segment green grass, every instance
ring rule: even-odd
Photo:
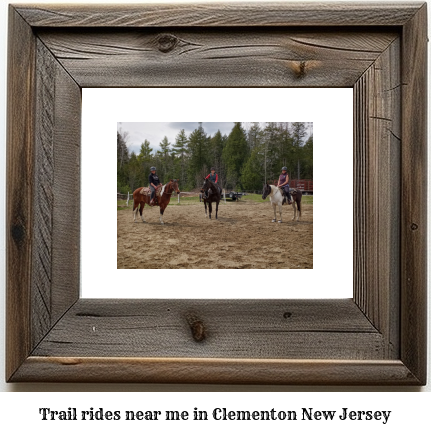
[[[121,210],[132,209],[133,207],[133,200],[129,200],[129,206],[127,206],[127,201],[125,200],[117,200],[117,210]]]
[[[178,200],[177,196],[173,196],[170,201],[170,205],[194,205],[200,204],[198,196],[191,197],[181,196],[180,200],[180,204],[178,204]],[[269,202],[269,199],[263,200],[261,194],[247,194],[240,199],[240,203],[262,203]],[[129,200],[129,207],[126,200],[117,200],[117,210],[128,210],[133,208],[133,200]],[[313,204],[313,195],[304,195],[302,198],[302,204]],[[232,201],[228,199],[226,202],[226,205],[237,204],[237,202]],[[221,205],[225,204],[223,198],[220,203]]]
[[[247,202],[256,202],[261,203],[266,201],[262,199],[262,195],[260,194],[248,194],[242,197],[241,197],[240,201]],[[269,199],[265,200],[268,201],[268,200]]]
[[[180,196],[180,203],[179,205],[188,205],[199,204],[199,197],[197,196],[190,197],[184,196]],[[178,197],[177,195],[173,196],[172,197],[169,204],[172,205],[178,205]]]
[[[260,194],[248,194],[244,196],[243,196],[240,201],[245,202],[256,202],[260,203],[269,201],[269,197],[265,200],[262,199],[262,195]],[[313,204],[313,196],[311,195],[303,195],[302,198],[301,202],[305,204]]]

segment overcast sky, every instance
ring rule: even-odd
[[[171,145],[175,143],[176,137],[182,128],[184,129],[187,136],[198,127],[199,122],[153,122],[149,123],[139,122],[119,122],[117,125],[118,130],[124,132],[128,132],[127,143],[130,154],[133,150],[137,154],[139,154],[141,144],[147,139],[150,143],[151,148],[153,148],[153,154],[160,149],[159,144],[166,135]],[[202,122],[205,133],[212,136],[219,130],[224,135],[229,135],[233,127],[234,122]],[[243,123],[246,128],[252,123]],[[308,123],[311,131],[312,129],[312,123]],[[263,127],[265,123],[261,123]]]
[[[117,124],[118,129],[128,133],[127,144],[130,152],[133,151],[137,154],[139,154],[141,144],[147,139],[150,143],[154,153],[160,148],[159,144],[166,135],[172,147],[172,145],[181,129],[184,129],[187,136],[198,127],[199,122],[161,122],[157,123],[129,122],[121,122]],[[219,130],[228,136],[234,124],[233,122],[203,122],[202,125],[207,135],[214,135]]]

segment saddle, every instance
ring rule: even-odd
[[[140,194],[144,195],[149,196],[151,195],[151,191],[150,187],[143,187],[140,192]],[[156,193],[155,193],[157,197],[159,197],[161,193],[162,187],[160,184],[156,189]]]
[[[283,196],[283,200],[282,205],[284,205],[288,203],[288,198],[286,193],[283,188],[281,191]],[[292,198],[294,197],[293,196],[297,194],[297,189],[293,188],[289,188],[291,189],[289,190]],[[293,198],[292,200],[293,203]]]

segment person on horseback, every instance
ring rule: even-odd
[[[211,173],[207,175],[206,179],[208,179],[216,184],[217,184],[218,180],[218,174],[215,173],[215,168],[213,167],[211,167]]]
[[[215,168],[213,167],[212,166],[210,170],[211,172],[211,173],[207,175],[205,179],[208,179],[214,183],[217,184],[218,180],[218,174],[215,173]],[[210,192],[211,194],[211,190],[207,190],[205,193],[205,198],[207,199],[209,195]]]
[[[155,168],[154,166],[150,168],[149,182],[150,186],[149,186],[151,191],[150,206],[154,206],[155,204],[155,195],[157,187],[161,184],[159,178],[156,173],[156,166]]]
[[[289,186],[288,181],[289,183],[289,177],[287,173],[287,167],[282,167],[282,172],[279,177],[278,186],[283,192],[287,198],[289,206],[292,202],[291,194],[290,193]]]

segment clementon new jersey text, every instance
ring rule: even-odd
[[[114,411],[105,410],[102,408],[96,409],[92,408],[80,411],[75,408],[69,408],[65,410],[52,410],[48,408],[39,408],[40,420],[64,420],[97,421],[101,420],[150,421],[164,420],[169,421],[182,421],[186,420],[205,421],[209,420],[222,421],[300,421],[376,421],[386,425],[390,417],[392,411],[380,410],[356,410],[345,408],[338,410],[320,410],[312,408],[303,408],[299,410],[278,410],[273,408],[269,410],[232,410],[224,407],[216,408],[211,411],[201,410],[195,407],[193,411],[157,410],[138,411],[128,410],[122,412],[118,410]]]

